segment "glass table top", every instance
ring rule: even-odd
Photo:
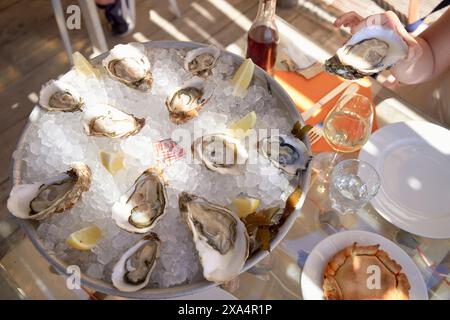
[[[269,256],[234,280],[221,287],[239,299],[302,299],[300,283],[302,269],[311,250],[322,240],[328,236],[346,230],[363,230],[377,233],[391,240],[402,248],[412,259],[418,267],[425,281],[430,299],[450,299],[450,239],[438,240],[420,237],[401,230],[384,219],[369,204],[356,214],[340,215],[331,210],[328,198],[328,185],[324,184],[313,174],[309,191],[299,217],[281,244],[271,252]],[[87,288],[76,290],[67,290],[65,277],[58,274],[37,251],[18,226],[17,222],[6,212],[0,212],[0,299],[121,299],[93,292]],[[373,81],[372,89],[377,112],[378,127],[405,120],[420,120],[434,121],[415,111],[404,103],[393,93]],[[245,46],[245,35],[230,47],[232,51]],[[358,157],[354,153],[351,157]]]

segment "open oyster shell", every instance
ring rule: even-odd
[[[182,124],[198,116],[198,113],[209,100],[212,96],[213,91],[211,87],[207,87],[205,81],[201,80],[193,79],[176,88],[168,97],[166,100],[166,106],[168,110],[171,121],[176,124]]]
[[[129,136],[137,134],[141,130],[145,123],[145,120],[137,118],[114,107],[103,104],[98,104],[89,107],[84,112],[82,121],[86,132],[88,135],[97,136],[102,136],[110,138],[125,138]]]
[[[248,153],[244,145],[237,139],[229,135],[221,133],[206,135],[194,141],[192,145],[192,149],[194,157],[202,161],[207,168],[220,174],[237,175],[243,174],[246,168],[248,157]]]
[[[54,213],[61,213],[73,207],[80,198],[83,192],[89,189],[91,182],[91,171],[89,167],[83,163],[76,162],[71,164],[70,170],[45,181],[28,184],[17,185],[13,187],[7,202],[8,210],[17,217],[23,219],[33,219],[40,220],[45,218]]]
[[[210,281],[221,283],[228,281],[239,275],[241,270],[244,265],[249,253],[249,237],[244,224],[235,213],[223,207],[209,202],[205,199],[197,196],[186,193],[182,193],[179,197],[179,202],[180,212],[185,222],[188,226],[192,234],[194,243],[199,255],[200,261],[203,268],[203,274],[205,278]]]
[[[274,165],[290,175],[295,175],[299,172],[306,170],[308,164],[311,158],[311,156],[306,146],[302,141],[295,137],[286,135],[276,135],[262,139],[258,144],[258,150],[262,155],[270,160]]]
[[[186,54],[184,66],[186,70],[191,72],[195,76],[206,78],[211,75],[213,69],[220,55],[220,50],[214,47],[205,47],[201,48],[198,48],[190,51]]]
[[[111,276],[113,285],[121,291],[128,292],[133,292],[141,289],[147,286],[159,255],[160,249],[160,241],[156,233],[150,233],[125,252],[113,268],[112,276]]]
[[[154,169],[149,169],[140,175],[132,186],[112,207],[112,217],[119,227],[129,232],[138,233],[147,233],[155,226],[157,221],[164,215],[167,205],[167,196],[164,179],[161,171]]]
[[[102,62],[103,65],[109,75],[113,78],[132,88],[145,92],[150,92],[153,80],[152,76],[150,63],[148,59],[144,45],[137,43],[130,43],[125,45],[117,45],[111,50],[109,54]]]
[[[353,80],[377,73],[389,68],[402,59],[406,57],[408,51],[408,47],[398,34],[392,30],[384,28],[380,26],[369,26],[361,30],[351,37],[344,47],[340,48],[334,56],[325,62],[325,68],[327,72],[335,74],[347,79]]]
[[[84,106],[83,100],[74,87],[60,80],[51,80],[45,84],[40,91],[39,104],[44,110],[52,112],[62,111],[63,112],[71,112],[78,111]]]

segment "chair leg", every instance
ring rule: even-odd
[[[420,0],[409,0],[408,20],[408,21],[410,24],[415,22],[420,19]]]
[[[130,25],[129,27],[131,30],[135,28],[136,19],[135,0],[120,0],[122,5],[123,15],[125,19]]]
[[[177,17],[178,18],[182,17],[181,16],[181,12],[178,5],[177,0],[170,0],[170,6],[173,12]]]
[[[99,54],[99,53],[108,51],[108,48],[102,26],[101,25],[96,6],[94,0],[79,0],[78,2],[81,8],[83,17],[87,28],[88,32],[93,48],[94,54]]]
[[[57,24],[63,43],[63,45],[67,54],[69,62],[73,65],[72,53],[73,53],[68,32],[66,28],[64,11],[63,11],[61,3],[61,0],[52,0],[52,5],[55,17]]]

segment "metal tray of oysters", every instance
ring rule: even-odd
[[[301,135],[302,121],[293,103],[283,89],[261,69],[256,67],[249,87],[238,94],[232,78],[244,59],[228,52],[191,42],[154,41],[119,45],[84,65],[80,64],[56,80],[51,80],[42,87],[39,104],[34,108],[14,154],[13,186],[8,203],[9,211],[19,218],[24,229],[40,253],[62,274],[67,274],[67,266],[76,265],[81,269],[81,284],[107,294],[135,298],[170,298],[194,293],[231,280],[257,263],[279,244],[294,222],[304,201],[310,178],[310,144]],[[96,243],[85,250],[73,249],[67,240],[74,232],[95,225],[102,233]],[[257,137],[232,127],[243,117],[251,113],[256,116],[254,126]],[[256,204],[252,212],[238,213],[235,199],[251,199]]]

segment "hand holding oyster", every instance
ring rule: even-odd
[[[384,28],[380,26],[369,26],[355,33],[345,45],[338,50],[336,54],[325,62],[325,70],[330,73],[338,75],[349,80],[354,80],[378,73],[391,67],[399,61],[407,56],[408,50],[408,46],[394,30]]]

